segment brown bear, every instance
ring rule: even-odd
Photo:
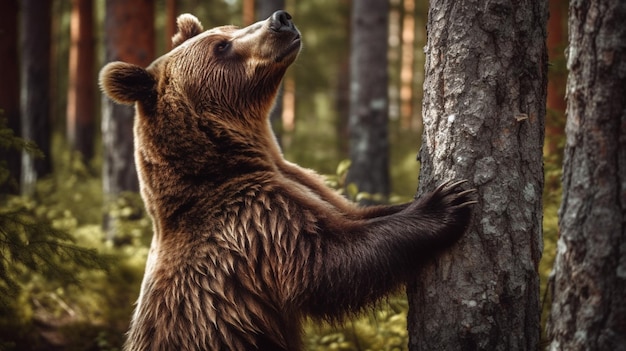
[[[124,349],[130,350],[301,350],[301,320],[306,316],[336,321],[373,303],[399,287],[422,262],[455,242],[465,231],[471,218],[472,190],[459,189],[459,182],[446,184],[409,204],[360,208],[326,187],[321,177],[284,160],[267,119],[285,70],[298,57],[302,37],[286,12],[280,10],[267,19],[242,29],[228,25],[204,31],[196,18],[188,14],[178,17],[178,32],[173,38],[174,48],[145,68],[122,62],[109,63],[101,70],[100,83],[104,92],[117,103],[135,104],[135,155],[144,203],[154,222],[154,235],[138,302]]]

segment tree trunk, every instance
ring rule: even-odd
[[[105,8],[105,47],[106,63],[117,60],[135,64],[145,67],[149,65],[154,58],[155,52],[154,6],[154,0],[137,0],[133,1],[117,0],[107,0]],[[102,121],[102,134],[104,146],[103,184],[105,197],[110,201],[125,191],[138,192],[139,188],[134,159],[133,130],[134,109],[130,106],[116,104],[104,97],[102,105],[103,110]],[[105,228],[109,228],[108,219],[105,219]],[[109,240],[115,234],[109,230]]]
[[[351,167],[347,177],[347,184],[354,183],[359,191],[373,195],[380,195],[385,199],[389,194],[390,182],[389,177],[388,112],[388,81],[387,62],[388,24],[389,2],[385,0],[361,0],[352,3],[351,54],[350,66],[351,84],[349,126]]]
[[[21,39],[21,98],[22,138],[35,142],[46,157],[36,158],[26,152],[22,153],[22,177],[21,182],[23,194],[30,195],[34,192],[37,179],[50,173],[52,169],[51,160],[51,136],[50,99],[51,15],[51,1],[21,0]]]
[[[0,84],[0,119],[6,119],[8,127],[17,135],[21,135],[20,116],[20,83],[18,55],[18,0],[9,0],[4,2],[0,14],[0,54],[0,77],[2,77],[2,84]],[[19,183],[21,171],[21,151],[3,149],[0,160],[5,162],[10,175],[13,179],[5,184],[0,183],[0,193],[4,194],[7,193],[15,194],[19,193],[20,188]]]
[[[424,132],[421,152],[420,193],[431,190],[443,181],[453,179],[468,179],[467,188],[474,187],[478,189],[473,225],[457,245],[419,271],[417,279],[408,287],[410,350],[537,350],[540,339],[540,318],[538,266],[542,249],[542,199],[543,177],[542,154],[546,97],[547,55],[545,43],[546,37],[547,5],[546,1],[526,0],[521,2],[433,0],[429,11],[423,108],[424,114]]]
[[[69,86],[67,106],[67,135],[70,143],[74,149],[82,154],[84,161],[88,161],[94,156],[94,138],[95,134],[94,109],[94,83],[96,79],[94,75],[94,63],[95,43],[93,29],[93,0],[72,0],[72,9],[70,29],[71,33],[71,42],[69,58]]]
[[[626,2],[619,0],[594,0],[586,2],[571,1],[569,15],[569,43],[567,66],[570,72],[567,84],[567,109],[566,142],[563,172],[563,196],[559,216],[560,236],[553,273],[553,294],[551,315],[548,325],[548,334],[551,339],[550,350],[626,350],[626,126],[626,27],[623,22],[626,17]]]

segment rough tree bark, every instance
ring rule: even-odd
[[[464,238],[454,247],[419,272],[414,282],[408,286],[410,308],[409,317],[410,350],[536,350],[540,340],[540,315],[538,266],[542,249],[542,203],[543,171],[542,156],[546,95],[547,54],[545,45],[548,2],[537,0],[512,1],[508,0],[431,0],[429,9],[423,108],[424,126],[419,187],[421,194],[448,179],[468,179],[467,187],[478,188],[473,224]]]
[[[35,142],[46,157],[37,158],[27,153],[22,153],[22,166],[21,179],[22,193],[29,195],[33,193],[37,179],[50,173],[52,169],[50,156],[51,146],[50,90],[51,24],[51,1],[21,0],[21,19],[20,23],[21,45],[21,118],[22,138]]]
[[[105,7],[105,62],[122,61],[139,65],[145,68],[154,59],[155,53],[154,0],[136,0],[132,1],[118,0],[107,0]],[[134,159],[133,130],[133,123],[134,109],[129,106],[115,104],[103,96],[102,107],[102,135],[104,146],[103,185],[105,195],[109,201],[125,191],[138,192],[139,188]],[[105,218],[104,227],[109,228],[109,219]],[[109,230],[109,240],[115,233]]]
[[[626,98],[626,27],[623,22],[626,17],[626,2],[619,0],[571,1],[569,16],[569,44],[567,64],[570,73],[567,83],[567,119],[563,174],[563,195],[559,216],[560,235],[553,272],[553,294],[551,315],[548,325],[548,334],[551,340],[550,350],[626,350]]]
[[[72,0],[71,31],[71,42],[69,58],[69,71],[66,132],[70,143],[75,150],[80,152],[87,163],[94,155],[95,120],[94,115],[95,85],[94,66],[95,44],[93,28],[93,0]]]
[[[389,169],[388,120],[388,91],[387,51],[389,2],[385,0],[360,0],[352,3],[352,13],[350,75],[350,109],[348,127],[350,142],[350,153],[351,167],[348,173],[347,182],[356,184],[359,191],[371,194],[379,194],[386,198],[389,194]]]

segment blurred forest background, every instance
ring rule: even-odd
[[[132,143],[128,135],[111,136],[118,127],[105,116],[112,111],[97,88],[97,73],[122,41],[138,50],[118,48],[118,59],[147,63],[168,51],[175,16],[187,12],[195,14],[206,28],[227,24],[245,25],[268,16],[264,7],[276,1],[248,0],[155,0],[151,1],[7,0],[0,5],[0,122],[0,350],[120,350],[138,292],[151,236],[151,224],[133,184],[132,150],[110,151],[111,143]],[[351,10],[350,0],[281,1],[303,34],[304,50],[286,76],[277,106],[276,131],[287,159],[328,175],[330,184],[345,190],[346,171],[350,157],[348,135]],[[421,137],[421,107],[428,1],[391,0],[389,10],[388,47],[388,123],[390,190],[389,201],[406,201],[415,194],[419,169],[416,159]],[[564,97],[566,74],[563,53],[567,43],[567,0],[551,0],[547,42],[550,58],[545,149],[544,252],[541,264],[542,296],[555,253],[565,119]],[[407,348],[406,298],[400,293],[375,311],[336,327],[309,323],[304,343],[308,349],[359,350],[398,350]],[[143,15],[133,31],[123,32],[119,24],[105,19],[113,10],[131,7]],[[348,187],[347,195],[355,199],[360,196],[356,187]],[[544,315],[549,309],[549,302],[544,301]],[[115,31],[119,42],[110,39]]]

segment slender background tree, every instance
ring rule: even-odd
[[[67,107],[66,131],[68,139],[73,148],[81,153],[85,161],[89,161],[94,156],[95,116],[96,112],[94,107],[95,93],[95,74],[94,70],[95,60],[95,42],[93,26],[94,9],[92,0],[72,0],[71,4],[72,8],[70,28],[71,36],[69,59],[69,73]]]
[[[362,0],[352,2],[350,72],[350,105],[348,125],[351,166],[347,178],[347,184],[354,183],[360,192],[387,197],[390,189],[389,176],[388,109],[388,92],[387,51],[389,2],[385,0]]]
[[[33,195],[36,180],[52,172],[51,153],[51,134],[52,126],[50,112],[50,78],[51,36],[50,32],[52,3],[50,1],[22,0],[20,9],[21,13],[20,29],[21,41],[21,102],[21,134],[24,139],[34,142],[43,153],[44,157],[35,158],[32,154],[22,153],[22,167],[21,178],[22,194]]]
[[[155,56],[155,36],[154,15],[155,5],[153,0],[107,0],[105,7],[105,62],[122,61],[139,65],[145,67],[151,63]],[[102,135],[104,146],[103,184],[105,197],[110,201],[114,199],[125,191],[138,192],[138,180],[134,160],[133,131],[134,110],[132,106],[119,105],[103,97],[102,110]],[[108,217],[103,225],[107,228],[111,228]],[[115,233],[109,230],[109,240]]]
[[[409,350],[536,350],[540,340],[540,318],[538,266],[542,249],[542,227],[543,147],[547,70],[546,36],[547,2],[537,0],[528,0],[513,4],[509,2],[438,0],[430,3],[424,91],[424,131],[420,155],[421,165],[419,184],[420,193],[430,190],[444,181],[454,179],[468,179],[467,187],[478,188],[473,224],[467,234],[458,244],[420,272],[409,288]]]
[[[626,350],[626,106],[626,27],[623,22],[626,17],[626,2],[618,0],[595,0],[584,2],[571,1],[569,15],[569,43],[567,66],[570,72],[567,82],[567,135],[563,171],[563,195],[559,216],[559,223],[561,231],[553,273],[553,300],[548,329],[551,350]]]

